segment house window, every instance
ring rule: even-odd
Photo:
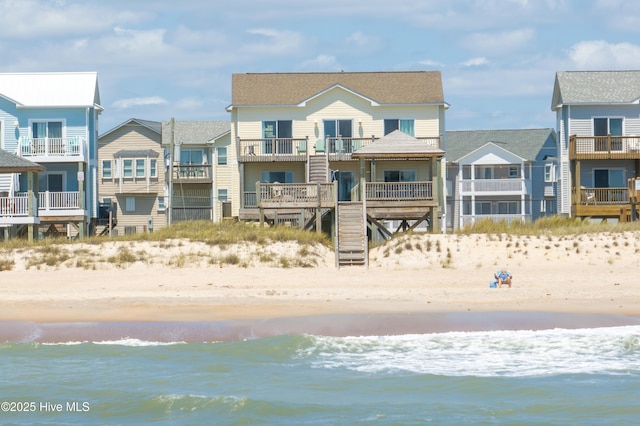
[[[516,166],[509,166],[509,178],[515,178],[519,177],[519,168]]]
[[[544,169],[544,181],[547,183],[553,182],[555,181],[554,170],[554,165],[550,163],[549,164],[545,164]]]
[[[502,215],[507,214],[519,214],[519,202],[515,201],[502,201],[498,202],[498,214]]]
[[[204,164],[204,151],[201,149],[182,149],[180,152],[180,164],[191,164],[200,165]]]
[[[292,120],[280,120],[276,121],[263,121],[263,138],[264,138],[262,150],[264,154],[289,154],[293,153],[293,145]]]
[[[164,211],[166,210],[165,197],[163,196],[158,196],[158,211]]]
[[[609,138],[605,137],[609,135],[614,136],[622,136],[622,131],[623,127],[622,118],[603,118],[593,118],[593,128],[595,139],[595,151],[618,151],[622,150],[622,140],[619,138],[611,138],[609,146]]]
[[[351,142],[352,134],[352,120],[324,120],[323,128],[324,130],[324,134],[328,140],[328,149],[330,153],[341,153],[345,152],[349,153],[352,152]]]
[[[131,212],[135,211],[135,197],[127,197],[125,201],[125,208],[127,212]]]
[[[416,182],[416,177],[415,170],[384,170],[384,182]]]
[[[152,178],[157,178],[158,174],[157,165],[157,160],[155,159],[150,159],[149,162],[149,176]]]
[[[217,150],[217,164],[220,165],[226,165],[227,163],[227,148],[225,147],[218,147]]]
[[[384,119],[384,136],[396,130],[399,130],[406,134],[411,136],[415,136],[414,125],[414,119]]]
[[[52,192],[62,192],[64,185],[64,177],[63,172],[48,172],[46,173],[40,173],[38,176],[38,190],[41,192],[47,191]]]
[[[594,188],[626,188],[625,169],[593,169],[594,183]]]
[[[135,162],[136,166],[135,170],[135,174],[136,178],[143,178],[145,175],[145,160],[143,159],[136,159]]]
[[[218,189],[218,200],[222,202],[224,202],[228,201],[228,190],[226,189]]]
[[[261,183],[293,183],[293,172],[289,171],[263,171],[261,175]]]
[[[478,168],[477,166],[475,178],[478,179],[493,179],[493,168],[491,167],[483,166],[479,166]]]
[[[491,213],[491,202],[485,201],[479,201],[475,203],[475,214],[478,215],[490,215]]]
[[[594,136],[605,136],[609,135],[616,136],[622,136],[622,118],[594,118],[593,120]]]
[[[103,160],[102,163],[102,178],[108,179],[112,178],[112,164],[111,160]]]
[[[133,160],[129,159],[124,159],[123,162],[123,177],[125,178],[129,178],[133,177]]]
[[[37,121],[32,123],[32,137],[35,139],[60,139],[61,143],[62,133],[62,129],[63,125],[62,121]]]

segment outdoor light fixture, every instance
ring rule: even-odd
[[[20,122],[16,121],[15,120],[14,125],[17,129],[19,127],[19,123]]]

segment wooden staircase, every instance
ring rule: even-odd
[[[336,262],[338,267],[346,265],[364,265],[368,267],[368,243],[366,231],[365,210],[364,202],[339,202],[337,208]]]
[[[328,165],[328,159],[327,155],[309,155],[309,160],[308,183],[325,183],[329,182]]]

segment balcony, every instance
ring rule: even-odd
[[[460,181],[461,187],[461,195],[467,196],[474,195],[490,195],[494,194],[505,195],[518,195],[531,192],[531,183],[529,179],[515,178],[506,178],[504,179],[464,179]]]
[[[616,217],[620,216],[622,211],[625,211],[630,208],[630,204],[628,188],[586,188],[584,187],[573,191],[573,210],[576,216],[581,217]]]
[[[628,159],[640,159],[640,136],[581,136],[571,135],[569,142],[569,160],[598,160],[619,159],[623,160]]]
[[[40,163],[55,162],[63,162],[67,161],[80,162],[85,161],[84,155],[86,143],[81,138],[74,136],[75,137],[57,138],[36,138],[20,137],[18,148],[18,155],[27,158],[31,161]]]
[[[77,217],[84,216],[85,212],[80,207],[79,192],[52,192],[46,191],[38,194],[38,216],[44,219],[51,217]],[[0,197],[0,223],[10,223],[14,224],[21,223],[39,223],[38,217],[34,222],[32,216],[29,220],[28,201],[28,194],[24,193],[18,193],[12,197]]]
[[[212,183],[212,166],[207,164],[175,164],[173,167],[173,177],[174,183]]]
[[[308,136],[307,138],[279,138],[257,139],[240,139],[238,144],[239,148],[239,161],[244,162],[302,161],[306,161],[311,148]],[[313,142],[313,151],[317,154],[327,154],[330,161],[345,161],[351,159],[351,154],[361,148],[370,144],[380,138],[374,137],[369,138],[335,137],[321,138]],[[427,146],[438,148],[442,145],[439,137],[419,137],[418,140],[424,141]]]

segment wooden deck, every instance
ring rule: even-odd
[[[572,135],[569,141],[569,160],[597,160],[618,159],[622,160],[627,159],[640,159],[640,136],[580,136]]]

